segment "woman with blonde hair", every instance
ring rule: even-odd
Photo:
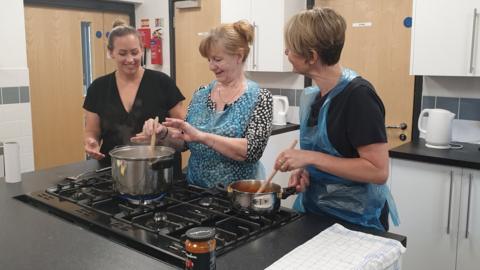
[[[295,206],[296,210],[329,216],[366,227],[382,230],[388,230],[388,212],[389,208],[394,223],[398,225],[398,218],[393,199],[385,183],[388,177],[389,167],[387,138],[385,128],[385,110],[381,100],[370,83],[352,70],[342,67],[339,62],[345,39],[346,24],[344,18],[333,10],[328,8],[316,8],[304,11],[292,17],[285,28],[286,55],[293,66],[293,71],[312,78],[317,86],[306,88],[302,93],[300,107],[300,150],[286,150],[279,155],[275,164],[276,168],[282,171],[293,171],[288,185],[297,186],[297,190],[303,192],[298,196]]]
[[[187,179],[189,183],[204,187],[211,187],[219,183],[225,184],[242,179],[264,179],[264,173],[259,160],[263,153],[271,131],[272,111],[273,101],[269,90],[260,89],[256,83],[246,78],[244,72],[244,65],[250,50],[249,46],[253,40],[253,27],[244,20],[229,24],[224,24],[210,31],[208,35],[203,39],[199,47],[200,54],[208,60],[209,68],[214,74],[216,79],[207,85],[199,88],[194,94],[188,109],[185,121],[177,119],[167,118],[163,125],[158,125],[151,119],[145,123],[143,132],[131,140],[136,141],[147,141],[154,132],[162,139],[158,142],[167,145],[174,146],[178,149],[190,150],[191,154],[188,164]]]

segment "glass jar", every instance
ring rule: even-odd
[[[216,266],[215,250],[216,246],[215,233],[215,229],[207,227],[197,227],[195,228],[189,229],[186,233],[187,240],[185,242],[185,247],[187,258],[186,262],[185,269],[190,270],[215,270]]]

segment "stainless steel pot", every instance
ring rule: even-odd
[[[275,213],[279,208],[281,203],[281,199],[286,199],[287,197],[296,193],[296,188],[294,187],[282,188],[279,184],[271,183],[265,187],[264,192],[256,193],[262,184],[264,180],[239,180],[228,185],[227,191],[234,208],[239,211],[249,214],[258,214],[262,215]]]
[[[159,194],[168,190],[172,184],[173,176],[173,158],[175,150],[169,147],[159,146],[152,148],[147,145],[137,145],[135,146],[126,146],[115,148],[109,152],[111,159],[112,176],[115,190],[121,193],[134,196],[141,195],[150,195]]]

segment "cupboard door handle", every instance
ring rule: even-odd
[[[475,7],[474,12],[473,19],[472,36],[471,45],[470,64],[470,70],[469,70],[472,75],[475,71],[475,69],[474,60],[475,50],[474,50],[476,46],[475,45],[476,38],[477,16],[477,10]]]
[[[256,58],[256,40],[258,43],[258,24],[257,26],[255,22],[253,22],[254,34],[254,41],[252,47],[252,59],[253,59],[252,63],[252,67],[255,71],[257,69]]]
[[[471,172],[469,175],[469,181],[468,198],[467,208],[466,219],[466,227],[465,238],[468,239],[469,231],[469,224],[470,212],[471,194],[472,183],[472,179],[473,177]]]
[[[449,199],[448,215],[447,226],[447,234],[450,234],[450,228],[451,212],[451,208],[452,194],[453,176],[453,171],[450,171],[450,182]]]

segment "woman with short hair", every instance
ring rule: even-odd
[[[328,8],[317,8],[304,11],[292,17],[285,27],[286,54],[293,67],[293,71],[313,79],[316,85],[305,89],[302,93],[300,107],[300,150],[286,150],[279,155],[275,163],[275,168],[284,171],[293,171],[289,183],[302,193],[298,197],[294,206],[297,210],[329,216],[366,227],[382,230],[388,230],[388,208],[391,212],[393,221],[396,225],[398,220],[394,202],[386,183],[389,172],[388,148],[385,127],[385,110],[381,100],[370,83],[352,70],[341,66],[339,62],[345,39],[346,24],[344,18],[333,10]]]

